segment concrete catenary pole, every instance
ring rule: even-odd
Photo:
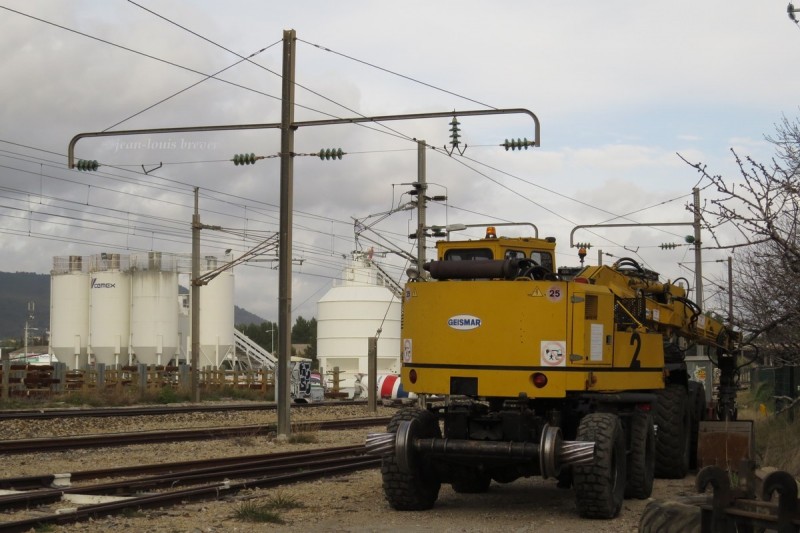
[[[278,437],[288,437],[291,431],[290,416],[290,375],[291,353],[291,311],[292,289],[291,285],[292,247],[293,172],[294,142],[294,116],[295,64],[296,30],[285,30],[283,34],[282,108],[281,124],[280,223],[279,248],[279,343],[277,385],[278,391],[277,406],[278,424],[277,429]]]
[[[194,212],[192,220],[192,260],[191,307],[191,397],[193,402],[200,403],[199,376],[200,325],[200,292],[199,269],[200,245],[200,235],[201,225],[199,211],[199,187],[194,187]]]

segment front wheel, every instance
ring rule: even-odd
[[[626,482],[626,460],[624,432],[619,417],[609,413],[593,413],[583,417],[580,422],[576,441],[595,441],[595,454],[592,464],[573,465],[573,481],[576,493],[576,501],[578,512],[582,517],[593,518],[613,518],[618,514],[622,506]]]
[[[430,464],[411,449],[413,438],[441,438],[441,431],[436,417],[428,411],[415,407],[401,409],[394,415],[387,426],[387,432],[396,434],[402,423],[407,422],[410,426],[405,425],[401,426],[408,431],[403,450],[394,449],[391,453],[383,456],[381,470],[385,498],[391,507],[397,510],[426,510],[432,508],[438,497],[441,483]],[[398,458],[398,452],[404,456]]]

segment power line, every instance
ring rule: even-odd
[[[257,63],[218,43],[168,18],[138,4],[131,0],[127,0],[132,4],[193,35],[238,57],[243,61],[247,61],[253,65],[258,67],[282,79],[282,75]],[[361,117],[365,119],[364,115],[310,88],[296,82],[293,84],[327,101]],[[384,129],[406,140],[413,141],[413,137],[405,134],[380,122],[376,122]],[[340,118],[330,114],[294,103],[298,106],[331,117]],[[358,123],[357,125],[365,128],[379,130],[363,124]]]
[[[247,89],[252,91],[272,98],[277,98],[272,95],[267,94],[241,85],[232,83],[227,81],[220,78],[217,78],[212,75],[205,74],[196,70],[185,67],[176,63],[165,60],[149,54],[142,53],[124,46],[118,45],[109,41],[92,36],[54,23],[11,9],[7,8],[3,6],[0,6],[7,10],[30,18],[77,34],[90,38],[109,45],[147,57],[153,59],[166,63],[170,65],[202,75],[206,77],[206,79],[213,77],[219,81],[222,81],[226,83],[229,83],[238,87]],[[372,64],[334,51],[326,48],[323,48],[318,45],[313,44],[306,41],[300,40],[300,41],[315,47],[320,48],[326,51],[340,55],[347,58],[384,71],[415,82],[446,93],[477,103],[481,105],[495,109],[493,106],[489,106],[480,102],[465,97],[454,92],[445,90],[435,86],[420,81],[411,77],[399,74],[390,70]],[[473,169],[476,172],[493,182],[497,185],[507,189],[508,190],[524,199],[553,214],[560,217],[569,222],[575,224],[564,217],[554,212],[526,197],[509,188],[485,174]],[[175,24],[185,30],[190,32],[199,37],[204,39],[214,45],[218,46],[231,53],[236,53],[210,40],[205,38],[194,32],[192,32],[186,28],[177,24]],[[298,86],[307,90],[331,102],[341,106],[344,108],[349,110],[350,109],[328,98],[321,94],[311,90],[298,84]],[[414,140],[409,136],[408,136],[390,128],[385,128],[397,134],[397,136],[405,140]],[[494,167],[487,165],[490,168],[498,172],[508,175],[517,179],[522,179],[502,171]],[[562,196],[571,200],[579,203],[583,203],[573,198],[570,198],[555,192],[555,191],[548,190],[548,192]],[[476,163],[484,165],[485,164],[470,158],[466,158]],[[539,186],[529,181],[521,180],[529,184],[537,187]],[[270,72],[273,72],[265,68],[251,61],[251,63],[260,67]],[[308,215],[313,217],[324,218],[317,215]],[[81,184],[87,187],[91,187],[93,185]],[[322,111],[312,110],[313,111],[321,113]],[[135,5],[140,6],[134,2],[130,2]],[[613,215],[613,213],[606,211],[605,212]],[[334,116],[327,113],[322,113],[331,116]],[[375,129],[375,131],[381,131],[373,128],[368,129]],[[165,19],[174,24],[174,22]],[[466,164],[467,168],[472,168],[467,165]],[[250,198],[246,200],[252,201]],[[387,133],[382,131],[380,133]],[[585,203],[583,205],[590,205]],[[338,221],[342,224],[344,222]],[[242,59],[248,59],[247,57]],[[304,107],[303,105],[298,107]],[[363,117],[365,115],[359,115]],[[593,207],[598,208],[595,206],[591,206]],[[542,187],[545,191],[546,189]]]
[[[109,130],[171,99],[212,78],[216,78],[216,76],[265,51],[279,43],[280,40],[252,54],[246,58],[244,58],[212,74],[208,75],[204,78],[188,86],[129,116],[102,130],[104,132]]]
[[[356,58],[320,45],[309,42],[298,38],[297,40],[316,48],[328,52],[382,71],[436,90],[477,104],[492,109],[499,109],[495,107],[451,91],[436,86],[417,79],[379,66]]]
[[[0,5],[0,8],[17,14],[58,28],[129,52],[196,74],[206,77],[212,77],[216,80],[245,90],[280,100],[280,98],[234,82],[213,76],[162,58],[121,45],[50,21]]]

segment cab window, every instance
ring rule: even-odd
[[[446,251],[444,258],[444,260],[458,261],[465,260],[463,261],[472,260],[493,260],[493,254],[490,248],[480,248],[478,249],[451,249]]]
[[[534,261],[539,265],[546,268],[551,271],[553,270],[553,263],[551,254],[547,252],[536,251],[532,251],[530,258]]]
[[[507,250],[505,253],[505,259],[525,259],[526,255],[524,251],[516,250]]]

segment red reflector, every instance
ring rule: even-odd
[[[646,412],[650,412],[652,409],[652,405],[649,403],[644,403],[640,404],[636,404],[638,405],[636,406],[639,411]]]
[[[409,379],[412,384],[415,384],[417,380],[417,373],[415,369],[411,369],[409,372]]]
[[[542,373],[538,372],[533,374],[531,379],[535,387],[542,388],[547,385],[548,380],[546,375]]]
[[[577,283],[581,283],[588,284],[589,282],[590,281],[586,278],[582,277],[577,277],[573,279],[573,282]]]

